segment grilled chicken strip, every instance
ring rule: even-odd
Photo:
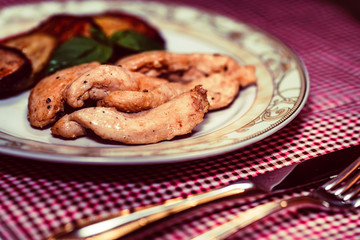
[[[183,89],[178,86],[174,86],[170,84],[162,84],[153,90],[144,89],[140,91],[115,91],[110,93],[102,100],[98,101],[97,105],[105,107],[114,107],[118,110],[124,112],[138,112],[150,109],[157,107],[162,104],[169,101],[178,95],[184,92]]]
[[[170,100],[175,97],[180,93],[188,91],[198,85],[202,85],[207,91],[208,100],[210,104],[210,110],[214,110],[223,108],[229,105],[234,100],[238,93],[242,81],[249,81],[249,79],[255,79],[254,74],[254,68],[251,66],[241,66],[230,75],[226,76],[217,73],[207,77],[201,76],[194,80],[187,83],[171,82],[159,86],[152,90],[134,91],[114,91],[109,93],[105,98],[98,102],[98,106],[116,107],[119,111],[132,112],[137,112],[156,107]]]
[[[75,138],[86,134],[85,128],[89,128],[97,135],[104,139],[116,141],[128,144],[142,144],[155,143],[164,140],[169,140],[179,135],[183,135],[191,132],[194,127],[203,121],[204,115],[208,110],[209,106],[206,95],[206,90],[197,85],[193,90],[181,94],[164,104],[150,110],[137,113],[125,113],[117,111],[115,108],[95,107],[81,109],[63,117],[53,126],[51,130],[54,135],[58,135],[67,138]]]
[[[63,96],[67,103],[74,108],[78,108],[83,106],[85,100],[92,99],[97,101],[103,99],[98,106],[115,106],[121,111],[132,112],[136,112],[155,107],[171,99],[181,93],[188,91],[197,85],[201,85],[208,90],[208,100],[210,103],[210,110],[220,109],[229,105],[237,95],[240,88],[256,81],[254,67],[250,66],[241,66],[229,57],[220,55],[204,54],[181,54],[171,53],[164,51],[152,51],[154,52],[142,53],[131,56],[119,61],[120,66],[106,65],[102,65],[83,75],[71,83],[64,91]],[[159,86],[165,83],[170,84],[168,88]],[[169,93],[167,89],[171,89]]]
[[[208,99],[210,103],[210,110],[215,110],[223,108],[229,105],[235,99],[238,94],[241,87],[244,87],[251,83],[253,83],[256,81],[255,72],[255,68],[252,66],[242,66],[238,65],[235,69],[227,74],[221,72],[212,74],[206,77],[201,77],[186,84],[186,88],[190,88],[196,85],[201,85],[208,90]]]
[[[187,91],[197,85],[201,85],[209,91],[207,93],[210,104],[210,110],[220,109],[229,105],[237,95],[241,87],[245,87],[256,82],[255,69],[253,66],[241,66],[231,58],[227,56],[216,54],[203,54],[199,53],[189,54],[181,54],[162,51],[151,51],[129,56],[118,61],[117,64],[132,71],[144,74],[150,77],[159,78],[164,78],[169,81],[173,88],[179,88],[181,92]],[[116,103],[109,103],[116,97],[110,96],[102,102],[111,105]],[[111,93],[118,95],[117,99],[121,98],[121,93]],[[137,93],[133,93],[133,98],[137,98]],[[131,101],[132,98],[127,95],[126,97]]]
[[[182,82],[190,82],[196,79],[210,76],[214,74],[220,74],[224,77],[231,77],[236,78],[238,77],[237,73],[242,66],[238,64],[235,60],[228,56],[217,54],[195,53],[173,53],[173,52],[158,50],[160,51],[150,51],[128,56],[117,61],[116,64],[128,69],[133,72],[139,72],[148,76],[168,79],[169,81]],[[250,75],[240,77],[239,81],[241,86],[244,87],[256,82],[256,78],[254,72],[254,67],[248,65]]]
[[[64,110],[64,102],[62,94],[67,85],[79,77],[83,74],[100,65],[101,64],[97,62],[93,62],[80,65],[59,71],[42,79],[32,90],[29,97],[28,106],[28,117],[31,125],[35,127],[42,128],[54,122],[59,118],[59,114]]]
[[[132,72],[119,66],[109,65],[101,65],[84,74],[67,86],[63,93],[63,97],[69,105],[75,108],[82,107],[87,99],[99,100],[107,96],[109,92],[117,90],[136,91],[146,88],[153,88],[162,83],[166,83],[166,80],[152,78],[142,74]]]

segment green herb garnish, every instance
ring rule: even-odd
[[[113,51],[112,47],[108,45],[102,44],[92,38],[80,37],[71,39],[61,45],[57,48],[53,54],[52,58],[49,63],[47,71],[47,74],[72,66],[94,61],[98,61],[102,63],[106,62],[111,56]]]
[[[106,63],[112,56],[114,52],[114,48],[118,46],[137,52],[163,49],[162,44],[150,38],[143,34],[134,31],[128,30],[115,32],[109,39],[101,29],[90,28],[91,37],[79,37],[73,38],[63,43],[55,50],[49,63],[46,72],[47,75],[59,70],[84,63],[95,61]]]
[[[145,35],[134,31],[128,30],[124,31],[120,31],[116,32],[110,37],[110,41],[115,44],[122,47],[137,51],[141,51],[158,50],[162,49],[162,45],[160,43],[153,40],[149,38]]]

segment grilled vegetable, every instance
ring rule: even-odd
[[[116,32],[123,31],[133,31],[144,35],[156,42],[163,48],[165,48],[165,41],[158,30],[147,22],[137,17],[121,12],[105,12],[105,13],[93,16],[95,22],[105,33],[109,37]]]
[[[52,36],[48,34],[35,32],[33,33],[27,34],[10,39],[3,44],[7,46],[16,48],[22,51],[31,61],[33,69],[33,73],[36,74],[42,71],[43,68],[47,65],[51,55],[57,45],[57,40]]]
[[[115,32],[109,39],[102,30],[95,29],[91,29],[91,37],[79,37],[73,38],[62,44],[56,49],[50,61],[45,73],[47,75],[62,69],[81,64],[96,61],[102,63],[106,63],[118,59],[122,56],[132,53],[135,53],[145,51],[163,49],[161,44],[143,34],[131,30],[119,31]]]
[[[59,70],[77,65],[96,61],[97,62],[104,63],[108,61],[111,56],[113,52],[112,47],[106,40],[107,40],[105,35],[103,40],[98,39],[94,34],[92,38],[86,37],[79,37],[73,38],[62,44],[56,49],[50,61],[45,73],[48,75]]]
[[[61,14],[50,17],[29,31],[5,38],[0,40],[0,44],[18,49],[22,51],[30,61],[33,70],[31,76],[27,76],[26,87],[25,89],[37,83],[39,79],[48,74],[63,68],[87,62],[96,61],[110,63],[114,62],[121,57],[138,52],[165,48],[165,42],[158,30],[145,21],[132,15],[121,12],[108,12],[99,14],[83,16]],[[3,58],[3,52],[0,52],[0,58]]]
[[[99,28],[94,22],[91,17],[61,14],[59,15],[55,15],[49,18],[40,24],[34,31],[37,32],[42,32],[50,35],[56,38],[59,44],[63,43],[75,37],[82,36],[90,36],[90,28]]]
[[[32,84],[28,80],[32,72],[32,67],[30,62],[28,58],[18,49],[0,45],[0,97],[2,98],[14,93],[18,92],[27,88]]]
[[[158,30],[147,22],[140,18],[122,12],[114,11],[112,12],[107,12],[93,16],[93,19],[97,25],[101,28],[114,45],[113,54],[110,61],[117,61],[119,58],[136,53],[149,50],[158,50],[165,49],[166,45],[165,41]]]

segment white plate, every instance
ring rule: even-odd
[[[31,28],[50,15],[63,12],[80,14],[85,13],[94,13],[110,10],[124,10],[144,18],[160,29],[167,42],[168,50],[179,52],[195,52],[218,53],[230,55],[242,64],[250,64],[256,66],[257,85],[243,89],[231,106],[223,110],[208,113],[204,121],[194,129],[192,134],[154,144],[133,146],[118,144],[105,144],[86,137],[75,140],[64,140],[52,137],[49,129],[39,130],[31,128],[27,120],[27,99],[29,92],[11,98],[0,100],[0,152],[7,154],[34,159],[66,163],[107,164],[126,164],[163,163],[201,158],[215,155],[238,149],[258,141],[274,133],[287,124],[298,114],[307,99],[309,88],[309,80],[304,65],[294,52],[285,45],[270,35],[248,25],[223,16],[189,7],[152,2],[110,1],[95,1],[65,2],[48,2],[15,6],[4,9],[0,12],[0,37],[2,37]]]

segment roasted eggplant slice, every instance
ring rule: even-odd
[[[111,11],[99,14],[92,17],[94,21],[108,37],[114,39],[114,34],[121,34],[123,38],[125,35],[129,36],[128,32],[133,32],[130,38],[134,40],[131,41],[133,44],[136,37],[139,41],[139,37],[133,33],[138,33],[143,35],[148,39],[143,38],[142,45],[154,47],[150,50],[158,50],[165,49],[165,41],[160,32],[160,31],[144,20],[133,15],[118,11]],[[114,52],[112,57],[109,62],[114,62],[123,57],[129,55],[137,53],[141,51],[130,48],[123,46],[115,45]]]
[[[95,23],[104,31],[107,36],[110,36],[116,32],[119,31],[131,30],[145,35],[149,38],[157,42],[164,47],[165,45],[165,41],[158,30],[147,22],[133,15],[125,14],[127,13],[116,11],[111,12],[107,12],[97,15],[93,16]]]
[[[18,49],[0,45],[0,98],[11,95],[11,94],[16,93],[29,87],[33,84],[29,80],[32,73],[32,66],[30,60]]]
[[[49,18],[45,21],[40,24],[34,31],[36,32],[40,32],[48,34],[56,38],[60,44],[72,38],[80,36],[85,36],[90,37],[90,28],[99,28],[94,22],[91,17],[61,14],[59,15],[55,15]]]
[[[36,74],[42,71],[43,68],[47,65],[51,55],[57,45],[57,40],[52,36],[48,34],[35,32],[15,37],[17,38],[12,38],[3,43],[5,45],[11,47],[16,48],[22,51],[30,60],[32,64],[33,70],[33,74]]]
[[[105,33],[98,43],[112,47],[110,56],[107,61],[109,64],[124,56],[141,51],[147,51],[140,49],[140,50],[129,48],[118,42],[121,40],[116,39],[116,44],[110,43],[110,39],[114,33],[125,31],[133,31],[132,35],[141,34],[147,37],[143,38],[136,36],[142,44],[146,38],[145,43],[151,42],[150,46],[156,46],[156,49],[165,49],[165,41],[157,29],[144,20],[129,14],[117,11],[90,15],[75,15],[61,14],[52,16],[43,21],[36,27],[30,30],[13,36],[9,36],[0,40],[0,45],[6,46],[17,49],[23,52],[28,60],[24,66],[19,65],[19,69],[8,76],[4,67],[1,73],[2,88],[0,91],[3,92],[7,89],[3,86],[8,86],[9,82],[13,80],[13,73],[21,80],[27,79],[26,83],[12,88],[15,90],[25,89],[36,84],[38,80],[47,74],[46,69],[48,69],[50,60],[54,57],[55,50],[70,40],[79,37],[87,37],[92,39],[96,38],[93,33],[97,31]],[[28,77],[28,67],[26,67],[30,60],[31,73]],[[99,47],[90,50],[99,52]],[[5,50],[2,50],[0,57],[5,54]],[[17,76],[21,73],[27,73],[22,76]],[[6,65],[3,60],[2,64]],[[93,60],[100,61],[99,59]],[[8,80],[9,76],[11,80]]]

